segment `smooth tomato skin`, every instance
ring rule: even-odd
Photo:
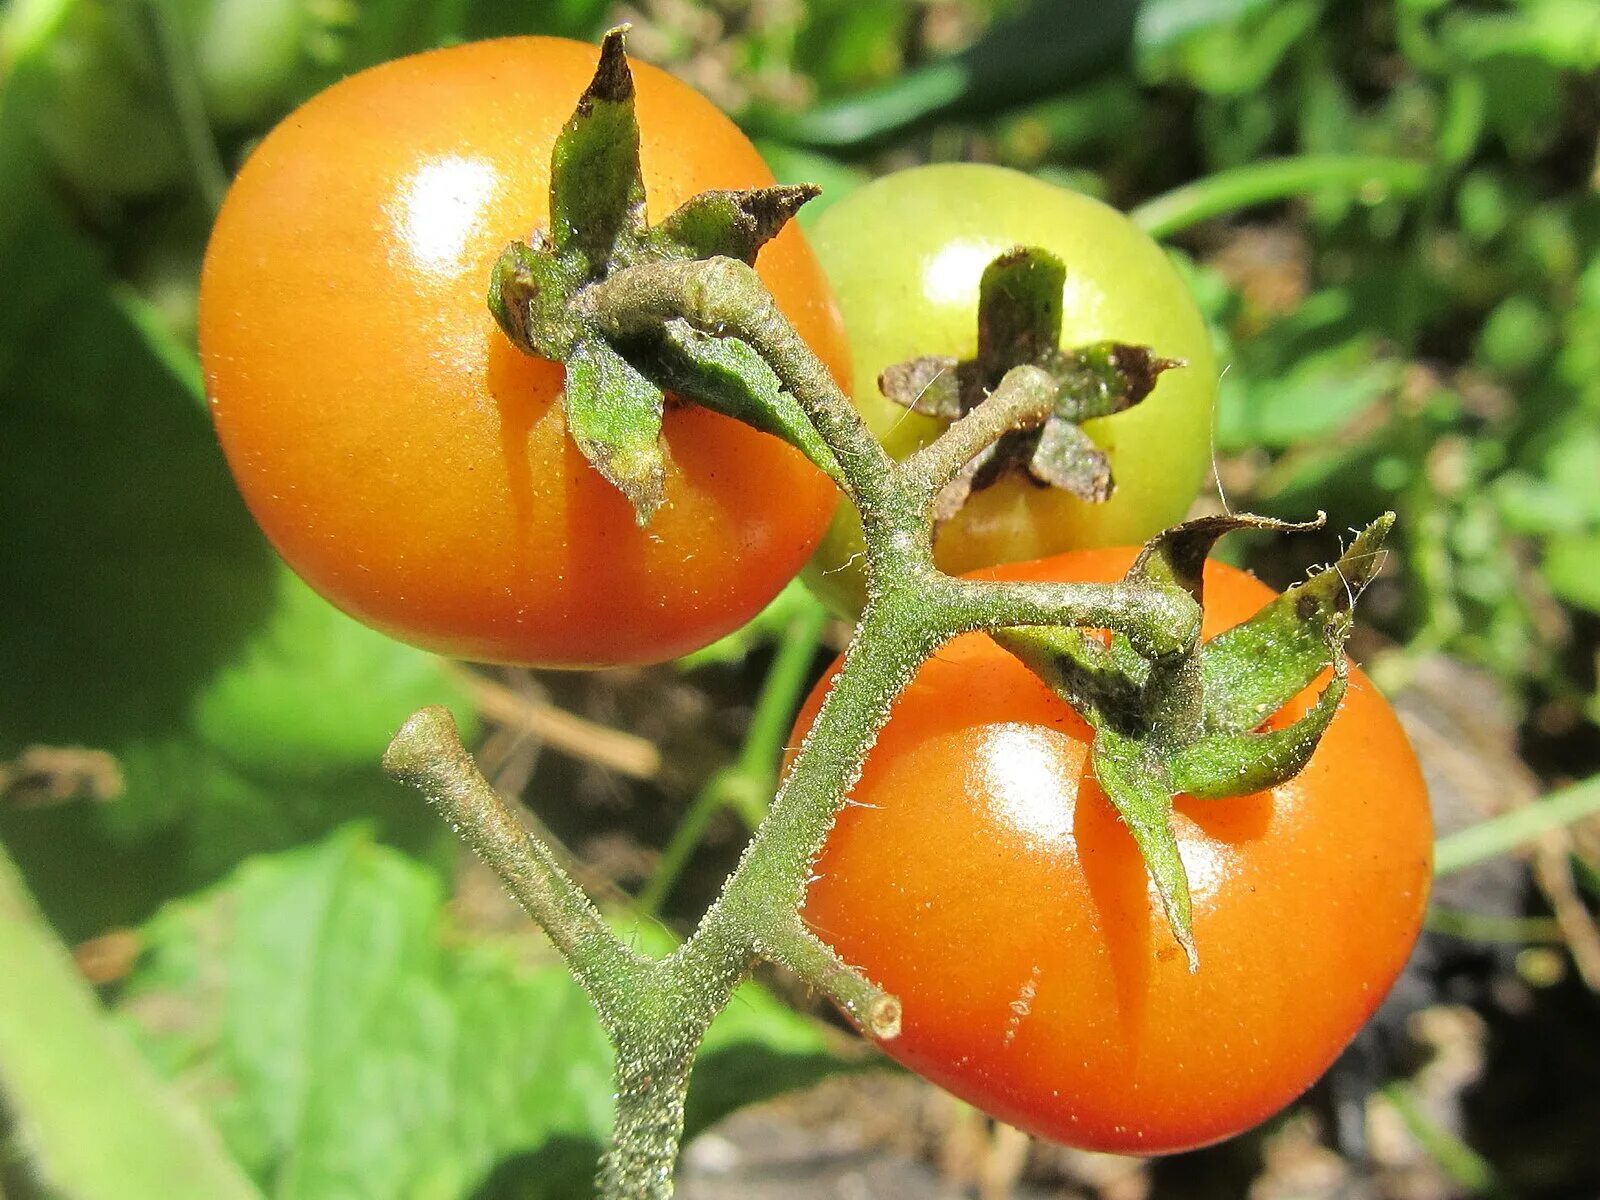
[[[582,458],[563,426],[561,366],[519,353],[496,326],[484,300],[492,264],[508,243],[548,223],[549,151],[595,69],[594,46],[532,36],[464,45],[391,62],[343,80],[285,119],[249,158],[228,195],[209,245],[202,278],[200,340],[208,394],[223,448],[248,505],[279,552],[316,589],[345,611],[397,637],[442,654],[487,661],[583,666],[661,661],[710,642],[749,619],[797,572],[824,530],[836,500],[832,483],[786,444],[692,405],[668,406],[666,502],[642,531],[622,495]],[[746,138],[709,102],[664,72],[635,61],[642,162],[653,220],[700,190],[768,185],[773,179]],[[760,251],[757,269],[785,313],[838,378],[847,378],[847,353],[828,285],[798,229],[792,225]]]
[[[1425,788],[1414,754],[1390,707],[1356,669],[1342,708],[1304,772],[1270,792],[1218,801],[1177,800],[1174,824],[1192,887],[1200,970],[1190,976],[1132,841],[1088,769],[1088,727],[1032,674],[983,635],[966,635],[939,650],[900,698],[822,852],[802,915],[814,932],[904,1003],[903,1032],[882,1048],[898,1061],[1004,1121],[1046,1138],[1097,1150],[1154,1155],[1198,1147],[1249,1129],[1290,1102],[1324,1071],[1376,1008],[1402,968],[1419,931],[1430,880],[1432,829]],[[1231,566],[1207,563],[1205,629],[1208,637],[1247,618],[1273,593]],[[990,578],[1111,581],[1121,577],[1134,550],[1086,551],[980,574]],[[797,742],[827,692],[825,680],[798,719]],[[1309,689],[1272,723],[1299,716],[1315,693]]]
[[[1136,544],[1184,518],[1209,467],[1217,371],[1208,331],[1196,304],[1163,249],[1123,215],[1101,202],[1006,168],[975,164],[938,164],[889,174],[848,194],[820,215],[811,230],[813,244],[836,293],[850,338],[854,404],[895,458],[903,457],[938,434],[942,423],[909,412],[883,397],[876,382],[886,366],[928,354],[968,358],[976,353],[979,282],[988,262],[1015,245],[1042,246],[1066,263],[1061,344],[1067,347],[1108,339],[1147,345],[1188,365],[1164,374],[1149,397],[1127,412],[1085,423],[1084,429],[1111,457],[1116,490],[1106,502],[1093,503],[1012,476],[975,495],[939,535],[935,558],[951,574],[1088,547]],[[859,517],[845,504],[806,574],[808,584],[840,612],[858,613],[863,595]]]

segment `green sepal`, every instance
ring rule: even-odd
[[[754,265],[759,250],[779,232],[805,203],[820,194],[819,187],[808,185],[782,185],[739,191],[709,191],[692,197],[650,230],[646,240],[650,250],[671,259],[701,259],[723,256]]]
[[[1150,745],[1107,726],[1095,729],[1091,758],[1096,780],[1132,834],[1161,900],[1171,931],[1184,951],[1191,974],[1198,970],[1199,960],[1193,932],[1192,905],[1187,875],[1171,825],[1173,793],[1164,762]]]
[[[639,160],[639,132],[634,103],[634,84],[625,49],[626,26],[605,33],[595,74],[556,140],[551,158],[550,209],[553,248],[558,254],[582,257],[586,279],[599,278],[616,258],[625,257],[643,241],[645,230],[645,192]]]
[[[615,347],[601,335],[579,302],[582,290],[616,270],[649,260],[732,257],[752,265],[758,252],[819,189],[808,185],[708,192],[690,199],[653,230],[648,228],[634,95],[623,26],[604,35],[594,76],[554,143],[550,175],[550,229],[507,247],[494,267],[487,300],[494,317],[513,343],[530,354],[566,364],[565,410],[570,433],[583,455],[627,496],[643,526],[664,500],[665,466],[660,440],[665,394],[646,372],[659,373],[674,391],[796,445],[837,481],[840,470],[810,421],[766,365],[746,346],[695,334],[684,326],[642,346]]]
[[[1072,421],[1052,418],[1041,429],[1028,464],[1028,472],[1036,480],[1067,491],[1081,499],[1096,502],[1108,500],[1113,490],[1113,480],[1109,458],[1077,424]]]
[[[501,255],[492,271],[488,302],[491,313],[513,343],[539,356],[556,361],[565,360],[582,333],[583,327],[568,305],[583,281],[573,259],[551,253],[540,237],[529,243],[513,242]]]
[[[1246,622],[1214,638],[1201,649],[1206,728],[1219,732],[1243,732],[1257,728],[1268,716],[1309,684],[1329,663],[1330,637],[1349,615],[1358,597],[1384,561],[1383,542],[1395,519],[1387,512],[1359,533],[1334,563],[1284,592]]]
[[[1036,674],[1054,692],[1065,700],[1094,728],[1109,724],[1126,725],[1136,722],[1142,707],[1142,689],[1149,667],[1137,675],[1118,662],[1110,648],[1081,629],[1060,627],[1030,627],[992,631],[989,636]]]
[[[1163,903],[1168,921],[1194,971],[1198,962],[1187,883],[1170,825],[1172,799],[1180,793],[1211,800],[1257,792],[1286,782],[1306,767],[1346,693],[1348,668],[1343,648],[1355,599],[1377,568],[1382,542],[1394,519],[1388,514],[1363,531],[1333,566],[1271,601],[1247,623],[1187,652],[1152,660],[1142,658],[1122,635],[1106,643],[1080,629],[1030,628],[994,632],[990,635],[1079,713],[1094,730],[1092,764],[1100,785],[1131,831]],[[1299,525],[1250,516],[1223,515],[1190,522],[1151,538],[1124,577],[1127,586],[1180,589],[1202,603],[1205,558],[1220,536],[1237,529],[1296,530],[1319,527],[1322,521]],[[1280,730],[1253,732],[1264,720],[1305,687],[1331,662],[1335,675],[1307,714]]]
[[[1304,769],[1337,711],[1347,689],[1347,664],[1341,647],[1332,650],[1335,674],[1308,713],[1284,728],[1257,733],[1222,732],[1206,735],[1168,757],[1169,780],[1175,791],[1203,799],[1218,799],[1256,793],[1285,783]]]
[[[990,387],[1012,366],[1036,362],[1058,352],[1062,324],[1066,267],[1060,259],[1041,248],[1017,246],[988,263],[980,280],[978,314],[978,361],[985,366]]]
[[[1159,356],[1148,346],[1110,341],[1103,341],[1046,356],[1041,365],[1058,379],[1062,388],[1054,416],[1064,421],[1076,422],[1113,415],[1136,405],[1152,392],[1163,372],[1186,365],[1184,361]]]
[[[640,527],[646,525],[664,499],[665,467],[660,441],[664,403],[664,393],[600,337],[585,335],[576,342],[566,360],[565,413],[570,434],[587,460],[623,492],[633,507]]]
[[[1126,581],[1181,587],[1198,603],[1203,603],[1203,572],[1205,561],[1219,539],[1228,533],[1243,530],[1297,532],[1320,528],[1324,519],[1320,516],[1312,522],[1294,523],[1248,514],[1220,514],[1194,519],[1158,533],[1144,545],[1126,575]]]
[[[776,374],[753,348],[737,338],[708,336],[679,319],[667,323],[663,335],[641,359],[656,382],[665,388],[691,395],[697,403],[779,438],[800,450],[806,457],[843,488],[844,475],[830,450],[795,398],[782,388]]]
[[[1039,366],[1056,380],[1059,389],[1051,421],[1076,423],[1125,411],[1147,397],[1164,371],[1183,365],[1181,361],[1159,357],[1147,346],[1108,341],[1064,351],[1052,348],[1031,362],[1011,364]],[[1002,377],[985,370],[982,360],[959,361],[949,356],[926,356],[891,365],[881,373],[877,385],[884,396],[897,404],[927,416],[953,422],[987,396],[990,385]]]

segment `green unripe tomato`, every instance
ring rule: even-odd
[[[60,26],[43,47],[37,79],[38,92],[34,109],[40,141],[56,172],[78,193],[95,198],[149,196],[173,186],[185,177],[186,163],[160,62],[134,7],[109,0],[83,0],[71,7]]]
[[[1008,169],[971,163],[919,167],[882,177],[835,202],[813,225],[810,237],[837,296],[851,342],[854,402],[871,430],[897,459],[935,438],[944,423],[909,412],[883,397],[876,382],[886,366],[928,354],[971,358],[977,350],[977,304],[981,273],[995,257],[1017,245],[1042,247],[1066,263],[1062,341],[1065,348],[1109,339],[1146,346],[1188,365],[1163,373],[1150,396],[1129,411],[1085,423],[1084,429],[1110,457],[1116,491],[1098,504],[1012,476],[974,494],[960,513],[940,529],[935,552],[940,569],[956,574],[992,564],[1040,558],[1073,549],[1140,542],[1184,518],[1209,466],[1217,374],[1208,331],[1186,285],[1162,248],[1120,213],[1101,202]],[[849,616],[859,612],[865,595],[860,521],[852,507],[843,504],[805,574],[806,581],[830,606]]]
[[[272,117],[288,105],[306,70],[305,43],[317,29],[317,21],[305,0],[189,0],[182,8],[194,50],[195,64],[205,99],[208,115],[214,124],[229,128],[245,128]]]

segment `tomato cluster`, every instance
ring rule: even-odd
[[[802,568],[835,513],[834,484],[795,447],[689,402],[665,406],[666,500],[642,528],[631,505],[576,448],[563,413],[563,366],[515,346],[485,307],[485,285],[506,244],[548,224],[552,149],[595,68],[592,47],[528,37],[457,47],[390,63],[344,80],[289,117],[252,154],[227,197],[205,259],[200,331],[207,390],[222,445],[249,507],[284,558],[328,599],[370,624],[428,649],[473,660],[592,667],[663,660],[703,645],[747,620]],[[1174,827],[1193,893],[1193,934],[1205,964],[1194,974],[1161,917],[1144,861],[1092,772],[1086,722],[1018,660],[976,633],[943,647],[900,698],[822,852],[802,915],[817,935],[904,1003],[904,1027],[888,1053],[1007,1121],[1081,1147],[1163,1153],[1223,1138],[1266,1117],[1310,1084],[1382,999],[1416,935],[1427,890],[1430,830],[1422,778],[1393,714],[1358,671],[1309,766],[1289,782],[1225,802],[1178,798]],[[1060,343],[1137,343],[1182,361],[1138,407],[1089,422],[1084,430],[1109,460],[1117,488],[1099,502],[1002,476],[941,527],[936,551],[946,571],[990,567],[988,578],[1113,582],[1134,552],[1093,548],[1139,541],[1184,516],[1208,462],[1216,375],[1205,327],[1166,255],[1124,218],[1097,202],[997,168],[946,165],[888,176],[833,207],[815,229],[821,263],[792,225],[761,248],[755,267],[779,305],[896,458],[937,436],[939,425],[880,396],[879,373],[914,356],[974,354],[979,280],[990,260],[1019,244],[1046,249],[1065,265]],[[662,213],[707,190],[760,188],[773,182],[752,146],[710,103],[664,73],[639,65],[634,76],[647,209]],[[842,609],[859,609],[860,522],[842,510],[812,568],[812,581]],[[1272,594],[1246,574],[1208,566],[1206,636],[1239,623]],[[1267,720],[1281,727],[1307,708],[1304,696]],[[796,738],[820,708],[826,683],[802,712]]]

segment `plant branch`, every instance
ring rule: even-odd
[[[1044,584],[955,579],[937,572],[931,559],[932,503],[943,484],[1006,430],[1047,418],[1061,385],[1045,372],[1028,366],[1007,374],[997,391],[902,468],[896,466],[748,266],[727,257],[690,261],[655,261],[617,270],[584,288],[574,301],[585,321],[618,346],[659,336],[670,321],[683,321],[713,337],[738,339],[759,354],[837,460],[844,489],[862,514],[871,582],[868,604],[823,705],[733,873],[689,940],[668,960],[648,961],[632,954],[609,932],[597,911],[478,774],[444,710],[424,710],[400,732],[384,761],[390,772],[422,788],[466,841],[501,875],[522,905],[548,932],[588,991],[617,1051],[617,1125],[601,1171],[601,1194],[609,1199],[669,1197],[690,1067],[704,1032],[759,957],[781,963],[829,996],[874,1037],[893,1038],[899,1029],[899,1002],[838,958],[800,919],[813,864],[900,692],[939,645],[955,634],[1024,624],[1111,628],[1154,659],[1191,650],[1199,634],[1199,608],[1181,588],[1141,584]],[[787,718],[773,704],[739,767],[747,776],[768,769]],[[799,669],[791,662],[783,699],[791,708]]]
[[[603,1015],[616,1003],[618,990],[638,986],[641,974],[651,964],[630,951],[610,930],[596,908],[559,865],[550,848],[529,833],[481,773],[460,740],[453,718],[444,707],[429,707],[414,714],[398,732],[383,757],[383,766],[390,775],[421,790],[441,813],[451,828],[501,877],[519,904],[546,932]]]
[[[943,637],[912,608],[913,602],[869,605],[839,671],[764,820],[754,834],[738,864],[682,952],[701,974],[724,971],[754,955],[782,953],[802,977],[833,996],[846,986],[837,978],[843,964],[806,953],[792,935],[804,899],[812,865],[898,694]],[[854,994],[860,1004],[877,990],[861,979]],[[870,1016],[871,1004],[860,1011]]]
[[[756,950],[764,958],[785,967],[823,992],[861,1029],[875,1038],[887,1040],[899,1036],[902,1007],[898,999],[886,992],[847,964],[796,917],[791,915],[791,919],[773,933],[759,941]]]
[[[1038,367],[1025,365],[1011,369],[993,392],[973,409],[947,427],[935,440],[900,462],[898,471],[911,486],[922,490],[929,504],[947,484],[951,483],[972,459],[1008,431],[1036,426],[1049,417],[1061,387],[1049,373]]]
[[[706,782],[679,822],[647,887],[639,894],[638,905],[645,914],[657,915],[714,815],[725,808],[736,810],[752,831],[765,814],[777,780],[777,766],[795,711],[809,681],[808,671],[828,619],[822,604],[813,601],[788,624],[764,681],[737,761],[717,772]]]
[[[891,482],[893,461],[867,429],[832,376],[782,314],[753,269],[735,259],[721,257],[704,260],[651,263],[620,270],[584,289],[580,304],[608,337],[624,340],[657,332],[670,320],[679,318],[712,335],[738,337],[757,351],[804,410],[839,461],[850,496],[865,513],[902,509]]]
[[[1025,626],[1048,626],[1110,629],[1126,636],[1134,649],[1147,658],[1160,659],[1189,651],[1199,638],[1201,607],[1179,588],[1122,583],[1110,584],[989,581],[978,579],[941,579],[940,598],[951,610],[951,633]]]

